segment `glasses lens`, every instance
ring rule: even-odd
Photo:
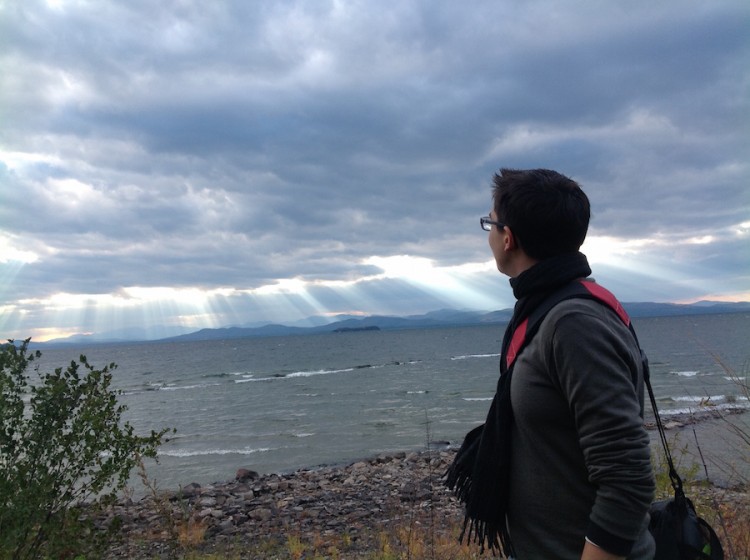
[[[480,224],[483,230],[487,231],[491,231],[492,224],[488,223],[489,219],[490,218],[480,218]]]

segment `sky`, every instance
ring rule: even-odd
[[[444,308],[491,310],[511,307],[515,301],[506,278],[497,271],[478,219],[490,210],[492,174],[500,168],[552,168],[578,181],[592,202],[592,221],[584,248],[597,278],[625,301],[750,301],[750,4],[745,0],[677,0],[610,2],[544,0],[451,2],[442,0],[292,1],[0,0],[0,335],[4,338],[46,340],[76,334],[139,329],[153,339],[178,329],[298,322],[312,316],[389,314],[405,316]]]

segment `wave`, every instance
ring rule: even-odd
[[[227,378],[237,376],[246,376],[248,375],[252,376],[252,372],[246,371],[236,371],[234,372],[227,372],[211,373],[207,373],[200,376],[203,378]]]
[[[492,401],[494,397],[466,397],[462,399],[465,401]]]
[[[172,385],[162,386],[157,390],[164,391],[174,391],[181,390],[200,389],[208,387],[217,386],[222,385],[218,383],[209,383],[207,384],[199,384],[180,386]]]
[[[148,392],[155,392],[161,390],[165,384],[160,382],[150,382],[142,386],[123,390],[122,395],[125,396],[129,396],[136,395]]]
[[[453,356],[450,358],[452,361],[468,359],[477,359],[494,357],[498,357],[501,355],[498,353],[493,353],[489,354],[475,354],[467,355]]]
[[[320,370],[302,371],[295,372],[279,376],[282,377],[287,377],[291,378],[302,377],[307,377],[319,375],[325,375],[330,374],[350,372],[362,368],[352,367],[351,368],[347,368],[328,370],[324,369]],[[370,366],[361,366],[364,367],[372,367]]]
[[[712,400],[720,398],[724,398],[720,396],[712,396],[708,397],[704,396],[676,396],[674,397],[668,397],[664,399],[672,402],[690,402],[699,403],[707,399]]]
[[[736,404],[742,406],[742,403],[750,402],[747,396],[732,394],[720,394],[716,395],[689,395],[675,396],[657,397],[657,401],[666,405],[666,410],[674,410],[674,407],[670,407],[670,402],[674,405],[693,406],[692,410],[710,409],[720,405],[729,405],[731,406]]]
[[[699,375],[699,371],[693,371],[687,370],[689,371],[670,371],[671,376],[672,375],[676,375],[682,377],[694,377]]]
[[[202,383],[187,385],[177,385],[173,383],[153,382],[140,387],[124,390],[122,394],[125,396],[130,396],[144,393],[160,391],[177,391],[184,390],[203,389],[208,387],[221,386],[221,383]]]
[[[229,455],[233,454],[246,455],[251,455],[257,453],[262,453],[272,451],[272,448],[245,448],[241,449],[217,449],[195,450],[168,450],[160,449],[158,452],[158,456],[183,457],[204,456],[211,455]]]
[[[375,365],[367,364],[363,364],[344,368],[332,369],[305,370],[288,373],[279,373],[262,377],[251,377],[233,380],[236,383],[240,383],[264,381],[267,382],[281,379],[305,377],[342,373],[346,373],[364,369],[379,369],[385,367],[387,364],[379,364]],[[401,365],[404,363],[394,362],[394,365]]]
[[[665,417],[680,415],[686,415],[708,411],[729,411],[741,409],[750,410],[750,402],[724,402],[724,403],[705,405],[701,405],[694,407],[688,407],[660,410],[659,409],[660,416]],[[746,401],[748,399],[742,399]]]
[[[721,395],[711,395],[705,396],[684,396],[670,397],[668,400],[675,402],[692,402],[700,404],[702,403],[706,406],[710,406],[711,403],[716,403],[724,401],[741,400],[748,400],[744,397]]]
[[[345,369],[327,370],[319,370],[303,371],[281,374],[275,374],[270,376],[260,377],[252,377],[234,380],[235,383],[258,382],[267,382],[290,378],[307,377],[354,371],[356,368],[343,368]]]

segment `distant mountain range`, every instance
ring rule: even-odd
[[[417,329],[507,323],[512,315],[512,309],[484,312],[444,309],[423,314],[402,317],[394,316],[378,316],[356,317],[349,315],[342,315],[331,318],[321,317],[311,317],[304,322],[307,326],[271,324],[252,326],[233,326],[221,328],[210,328],[160,338],[137,336],[144,331],[133,330],[87,335],[78,335],[34,344],[46,345],[108,343],[146,341],[191,341],[220,340],[253,337],[264,337],[378,330]],[[729,303],[703,301],[690,304],[682,304],[639,302],[623,303],[623,306],[632,318],[717,314],[750,312],[750,302]]]

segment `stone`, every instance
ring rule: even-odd
[[[243,468],[237,470],[235,478],[238,481],[242,482],[256,480],[261,476],[255,471]]]
[[[201,493],[201,485],[197,483],[193,482],[181,488],[176,494],[176,498],[180,499],[191,498]]]
[[[250,512],[250,518],[261,521],[267,521],[271,518],[273,514],[271,509],[265,508],[260,508]]]
[[[201,498],[198,502],[198,504],[204,508],[209,508],[215,506],[217,503],[217,499],[213,497],[207,496],[208,497]]]

